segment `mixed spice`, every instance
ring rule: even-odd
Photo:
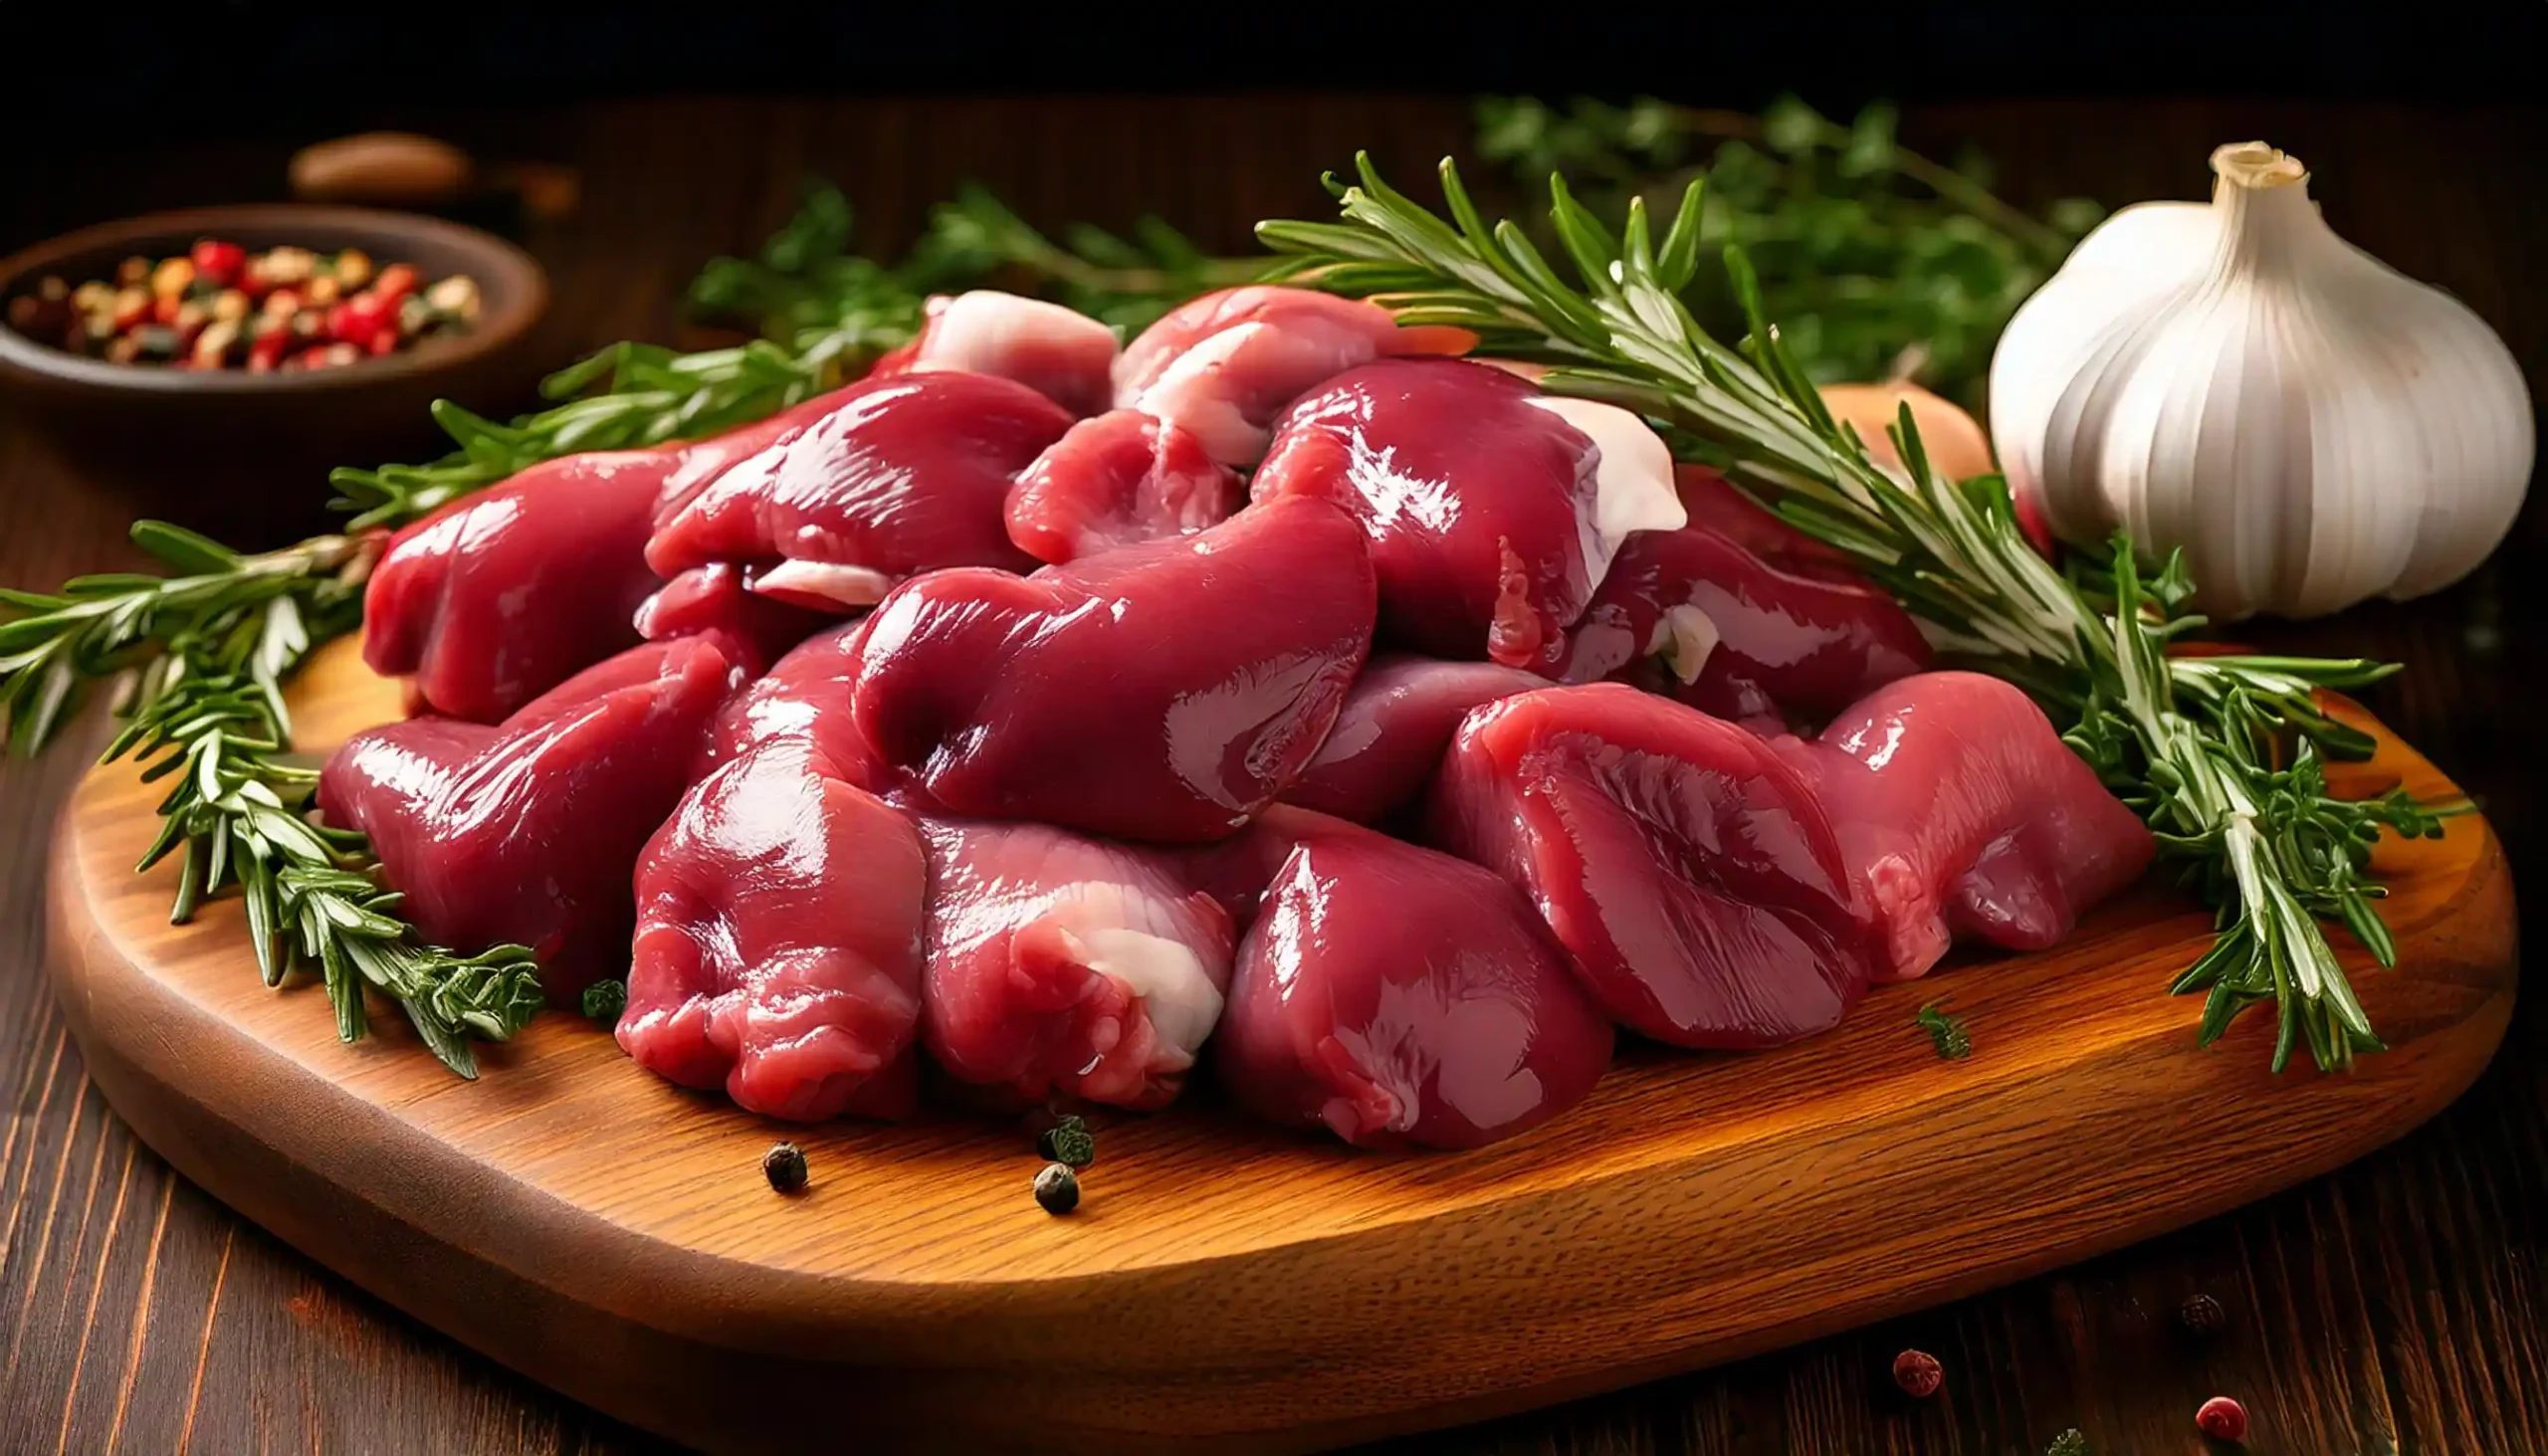
[[[416,267],[403,263],[379,264],[357,248],[322,252],[285,245],[254,253],[235,243],[206,237],[182,255],[156,260],[136,255],[122,261],[112,278],[74,285],[50,275],[8,305],[8,326],[29,337],[108,362],[199,369],[240,368],[252,373],[338,367],[398,351],[430,336],[467,332],[481,313],[480,286],[466,274],[424,284]]]

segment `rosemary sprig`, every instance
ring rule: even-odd
[[[2318,711],[2312,693],[2373,683],[2396,669],[2367,661],[2240,656],[2169,657],[2168,645],[2204,623],[2182,609],[2193,587],[2176,557],[2145,580],[2129,539],[2117,538],[2110,563],[2061,571],[2030,548],[2000,479],[1952,482],[1931,467],[1907,408],[1890,434],[1906,470],[1899,479],[1877,466],[1853,430],[1834,421],[1765,315],[1756,278],[1740,246],[1725,249],[1726,268],[1750,333],[1738,351],[1700,327],[1679,297],[1698,269],[1704,187],[1693,178],[1659,241],[1641,199],[1629,203],[1623,230],[1605,227],[1553,176],[1551,222],[1578,283],[1565,280],[1514,222],[1486,223],[1447,159],[1440,172],[1449,220],[1389,188],[1363,156],[1358,186],[1331,180],[1342,222],[1266,222],[1258,232],[1299,278],[1345,294],[1389,296],[1406,323],[1451,323],[1477,331],[1483,351],[1556,365],[1547,387],[1619,403],[1664,424],[1682,447],[1730,470],[1800,528],[1848,552],[1933,627],[1951,655],[2016,682],[2037,698],[2108,784],[2148,817],[2163,846],[2218,909],[2217,942],[2174,986],[2208,993],[2200,1036],[2208,1045],[2246,1007],[2269,998],[2277,1006],[2276,1070],[2302,1042],[2322,1069],[2382,1047],[2320,927],[2321,918],[2342,920],[2384,965],[2395,948],[2371,902],[2383,892],[2364,872],[2380,827],[2406,835],[2439,835],[2442,817],[2466,806],[2419,804],[2401,792],[2368,801],[2338,801],[2325,792],[2323,759],[2361,755],[2368,743]]]
[[[1703,171],[1708,179],[1704,222],[1709,237],[1745,246],[1758,272],[1767,312],[1781,322],[1782,339],[1808,376],[1819,382],[1909,377],[1982,413],[1992,346],[2017,306],[2058,266],[2103,210],[2086,199],[2063,199],[2036,217],[1992,193],[1988,161],[1969,151],[1950,166],[1900,145],[1891,104],[1872,103],[1844,125],[1791,96],[1756,114],[1641,100],[1622,105],[1580,100],[1561,109],[1530,98],[1488,98],[1478,102],[1478,152],[1529,185],[1559,170],[1579,184],[1578,201],[1612,227],[1622,225],[1630,196],[1674,195]],[[1706,269],[1680,291],[1702,325],[1724,334],[1743,328],[1740,307],[1721,272]],[[1545,246],[1556,241],[1544,228],[1534,237]]]

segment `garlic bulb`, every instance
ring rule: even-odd
[[[2020,502],[2071,542],[2098,546],[2120,525],[2148,552],[2184,547],[2204,608],[2218,616],[2326,613],[2379,593],[2402,599],[2442,588],[2475,568],[2510,528],[2534,458],[2534,420],[2523,378],[2508,349],[2469,309],[2442,292],[2404,277],[2334,235],[2308,198],[2301,163],[2258,141],[2217,149],[2213,203],[2149,203],[2125,209],[2098,228],[2012,319],[1993,357],[1989,412],[2000,462]]]

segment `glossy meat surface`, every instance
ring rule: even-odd
[[[1530,899],[1577,964],[1591,993],[1618,1022],[1657,1040],[1692,1047],[1743,1049],[1773,1045],[1830,1028],[1863,993],[1877,949],[1874,924],[1858,898],[1836,838],[1805,780],[1757,736],[1733,725],[1620,684],[1544,689],[1478,708],[1464,723],[1434,784],[1430,831],[1439,846],[1499,872]]]
[[[570,1006],[586,983],[624,968],[633,908],[628,879],[639,852],[699,769],[708,727],[737,675],[723,652],[705,640],[635,647],[572,678],[497,727],[440,719],[415,719],[358,733],[330,755],[322,770],[318,800],[327,820],[367,834],[390,886],[406,896],[402,911],[430,940],[472,952],[506,941],[531,946],[551,1001]]]
[[[1363,824],[1374,824],[1417,799],[1440,761],[1464,716],[1472,709],[1508,696],[1548,686],[1547,680],[1528,672],[1491,663],[1445,661],[1402,654],[1376,655],[1357,678],[1336,723],[1305,769],[1281,795],[1284,802]]]
[[[572,455],[531,467],[501,484],[451,503],[398,533],[365,587],[364,661],[384,676],[412,676],[414,695],[436,714],[493,724],[581,669],[640,641],[633,613],[660,584],[643,559],[658,495],[679,458],[676,451],[641,451]]]
[[[1215,1054],[1218,1075],[1241,1104],[1278,1125],[1329,1129],[1348,1143],[1370,1147],[1474,1147],[1520,1134],[1581,1102],[1609,1065],[1611,1025],[1579,987],[1565,954],[1511,885],[1467,862],[1319,816],[1277,809],[1265,825],[1293,838],[1243,944]]]
[[[412,677],[411,695],[425,711],[493,724],[583,668],[641,640],[632,618],[662,584],[644,560],[647,538],[656,520],[740,460],[831,407],[837,396],[827,395],[714,439],[646,450],[583,453],[535,465],[496,486],[455,501],[398,533],[366,586],[364,656],[382,675]],[[670,622],[648,637],[686,635]]]
[[[1214,900],[1188,886],[1172,853],[1095,839],[1042,825],[925,818],[921,825],[931,868],[923,1028],[924,1044],[940,1066],[959,1081],[1004,1090],[1024,1102],[1059,1094],[1126,1108],[1155,1109],[1175,1097],[1204,1040],[1218,1023],[1229,978],[1234,936],[1229,917]]]
[[[816,749],[799,739],[757,746],[699,782],[647,845],[634,875],[638,914],[626,1009],[617,1027],[618,1042],[639,1064],[681,1086],[725,1091],[741,1108],[773,1117],[812,1122],[846,1112],[875,1117],[906,1116],[918,1099],[914,1042],[920,1017],[926,862],[918,834],[903,815],[837,777]]]
[[[1743,493],[1720,473],[1705,466],[1678,462],[1674,467],[1674,484],[1693,525],[1704,526],[1732,540],[1776,568],[1797,575],[1854,583],[1863,582],[1845,553],[1803,532]]]
[[[922,332],[909,343],[879,359],[868,378],[937,370],[964,371],[1012,380],[1038,392],[1078,417],[1105,411],[1112,393],[1111,375],[1119,347],[1111,326],[1063,306],[991,290],[975,290],[955,296],[935,296],[928,301]]]
[[[1711,527],[1693,524],[1679,530],[1643,532],[1625,542],[1589,607],[1571,631],[1555,675],[1567,683],[1622,680],[1763,731],[1784,731],[1792,716],[1819,722],[1881,685],[1925,669],[1932,652],[1910,617],[1889,594],[1868,585],[1783,572]]]
[[[1810,779],[1883,931],[1885,951],[1877,979],[1917,977],[1937,962],[1957,935],[2016,949],[2047,948],[2070,932],[2079,914],[2139,878],[2156,851],[2142,819],[2110,794],[2025,694],[2006,682],[1972,673],[1942,672],[1904,678],[1847,710],[1812,742],[1785,738],[1775,746]]]
[[[1020,577],[984,569],[937,572],[900,588],[872,618],[852,694],[854,722],[876,763],[922,801],[960,817],[1032,820],[1120,838],[1188,842],[1225,836],[1282,790],[1324,739],[1369,649],[1375,586],[1361,531],[1337,510],[1306,499],[1250,510],[1201,534],[1127,547]]]
[[[638,606],[633,624],[649,642],[702,635],[718,642],[748,674],[757,675],[789,649],[836,618],[750,591],[745,569],[729,562],[691,568],[664,582]]]
[[[1417,352],[1455,352],[1465,345],[1452,329],[1403,329],[1379,306],[1304,289],[1267,285],[1231,289],[1197,298],[1164,315],[1127,346],[1114,367],[1114,403],[1174,422],[1197,437],[1214,459],[1233,466],[1250,466],[1265,454],[1271,423],[1292,400],[1338,373],[1380,357]]]
[[[1059,563],[1114,547],[1200,531],[1225,520],[1239,506],[1244,492],[1235,473],[1213,460],[1195,436],[1176,425],[1137,410],[1116,410],[1080,422],[1021,472],[1005,503],[1007,534],[1018,547],[1043,562]]]
[[[1668,451],[1642,422],[1612,406],[1549,396],[1508,372],[1466,360],[1408,359],[1377,362],[1339,375],[1297,401],[1285,414],[1250,492],[1258,503],[1292,495],[1326,500],[1352,513],[1369,533],[1380,584],[1382,640],[1434,656],[1539,668],[1557,660],[1566,628],[1581,614],[1629,531],[1680,527],[1686,515],[1671,486]]]
[[[727,762],[760,743],[783,737],[816,743],[837,777],[872,792],[882,787],[869,770],[865,747],[850,719],[850,690],[858,669],[860,643],[871,617],[826,626],[778,659],[768,671],[737,691],[724,705],[712,727],[708,752],[713,762]]]
[[[1015,382],[963,372],[926,372],[861,382],[833,395],[834,408],[728,469],[659,525],[646,547],[646,560],[664,577],[722,560],[748,568],[750,590],[835,614],[869,606],[907,575],[945,565],[1030,566],[1006,536],[1000,512],[1014,475],[1070,427],[1070,415],[1046,398]]]

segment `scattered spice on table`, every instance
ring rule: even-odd
[[[2218,1300],[2208,1294],[2198,1293],[2185,1301],[2179,1308],[2177,1315],[2180,1326],[2190,1334],[2201,1337],[2208,1337],[2221,1331],[2226,1326],[2226,1312]]]
[[[625,1009],[627,994],[626,981],[615,978],[603,978],[586,987],[582,994],[581,1008],[586,1018],[614,1027]]]
[[[2216,1395],[2203,1403],[2196,1414],[2196,1424],[2203,1434],[2217,1439],[2243,1443],[2248,1433],[2248,1417],[2241,1404],[2230,1397]]]
[[[1076,1115],[1065,1115],[1038,1135],[1036,1145],[1038,1153],[1049,1161],[1065,1164],[1074,1170],[1087,1167],[1094,1161],[1094,1138],[1084,1119]]]
[[[1969,1035],[1962,1020],[1942,1010],[1943,1002],[1933,1001],[1920,1007],[1915,1016],[1916,1023],[1929,1034],[1938,1057],[1945,1060],[1969,1058],[1972,1049]]]
[[[457,274],[426,285],[412,264],[379,265],[358,248],[321,252],[287,245],[253,253],[238,244],[206,237],[184,255],[157,260],[136,256],[122,261],[112,278],[74,285],[50,275],[8,305],[7,323],[24,335],[108,362],[199,369],[244,368],[251,373],[338,367],[395,352],[425,338],[469,331],[481,312],[480,289],[472,277]]]
[[[791,1142],[779,1142],[767,1151],[762,1160],[762,1169],[771,1187],[780,1193],[795,1193],[805,1188],[809,1176],[807,1159],[800,1147]]]
[[[1070,1213],[1079,1204],[1081,1193],[1079,1181],[1071,1167],[1058,1161],[1047,1164],[1035,1177],[1033,1187],[1035,1199],[1049,1214],[1060,1215]]]
[[[1917,1350],[1906,1350],[1896,1356],[1891,1367],[1895,1383],[1908,1395],[1924,1399],[1935,1394],[1943,1383],[1942,1363],[1933,1355]]]

